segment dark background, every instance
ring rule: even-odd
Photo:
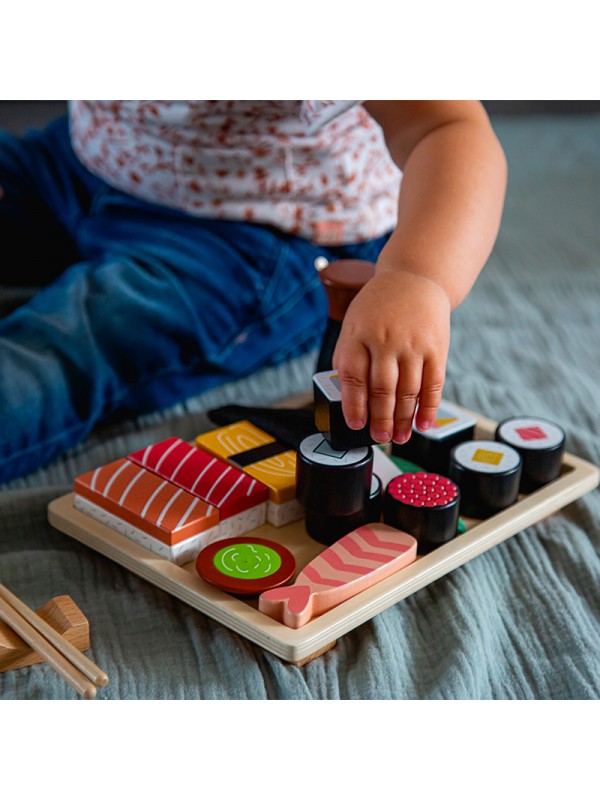
[[[0,129],[7,130],[14,133],[20,133],[29,128],[39,128],[66,111],[66,101],[34,101],[0,101]],[[571,114],[600,113],[600,100],[580,100],[576,101],[566,100],[547,101],[527,100],[490,100],[483,102],[491,116],[527,114],[556,114],[560,115]]]

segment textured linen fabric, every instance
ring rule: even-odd
[[[51,527],[46,522],[47,502],[69,490],[74,475],[167,435],[191,436],[207,422],[202,410],[226,403],[263,404],[294,390],[309,390],[314,361],[310,356],[219,389],[173,410],[104,430],[49,469],[15,482],[0,493],[0,580],[35,608],[56,594],[70,593],[91,621],[92,656],[111,676],[97,697],[112,699],[406,699],[600,698],[600,493],[597,489],[546,520],[523,531],[341,637],[334,649],[301,668],[289,665]],[[445,398],[497,420],[515,413],[533,413],[553,419],[566,429],[568,451],[600,465],[600,411],[598,400],[600,321],[600,117],[542,118],[501,120],[494,122],[509,159],[510,180],[503,227],[492,257],[468,299],[455,313]],[[0,675],[0,699],[76,698],[75,693],[48,666],[41,665]]]

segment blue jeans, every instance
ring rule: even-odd
[[[326,296],[313,264],[317,256],[375,261],[386,238],[334,248],[322,247],[271,227],[247,223],[200,219],[132,198],[100,181],[81,165],[70,146],[66,118],[21,138],[0,134],[0,238],[3,267],[0,284],[43,286],[33,299],[0,321],[0,483],[33,471],[86,437],[96,424],[116,411],[134,414],[165,408],[218,385],[317,347],[323,334],[327,316]]]

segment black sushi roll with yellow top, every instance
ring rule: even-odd
[[[522,461],[518,452],[510,446],[493,440],[474,440],[459,444],[452,451],[450,458],[449,477],[460,487],[461,497],[461,513],[466,516],[485,519],[512,505],[518,497],[522,467]]]
[[[404,444],[392,443],[392,451],[393,455],[418,465],[425,471],[448,476],[450,454],[453,448],[461,442],[473,439],[476,426],[476,420],[472,415],[452,403],[442,400],[439,406],[433,426],[425,431],[419,431],[414,424],[410,439]]]

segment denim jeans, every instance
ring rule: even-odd
[[[319,346],[327,318],[327,300],[314,265],[315,257],[375,260],[387,238],[332,248],[322,247],[269,226],[198,218],[136,199],[108,186],[81,166],[70,145],[66,118],[39,132],[31,132],[21,138],[0,134],[0,240],[2,247],[0,285],[43,286],[31,300],[0,321],[0,483],[33,471],[86,437],[97,423],[117,410],[135,414],[168,407],[208,389]]]

